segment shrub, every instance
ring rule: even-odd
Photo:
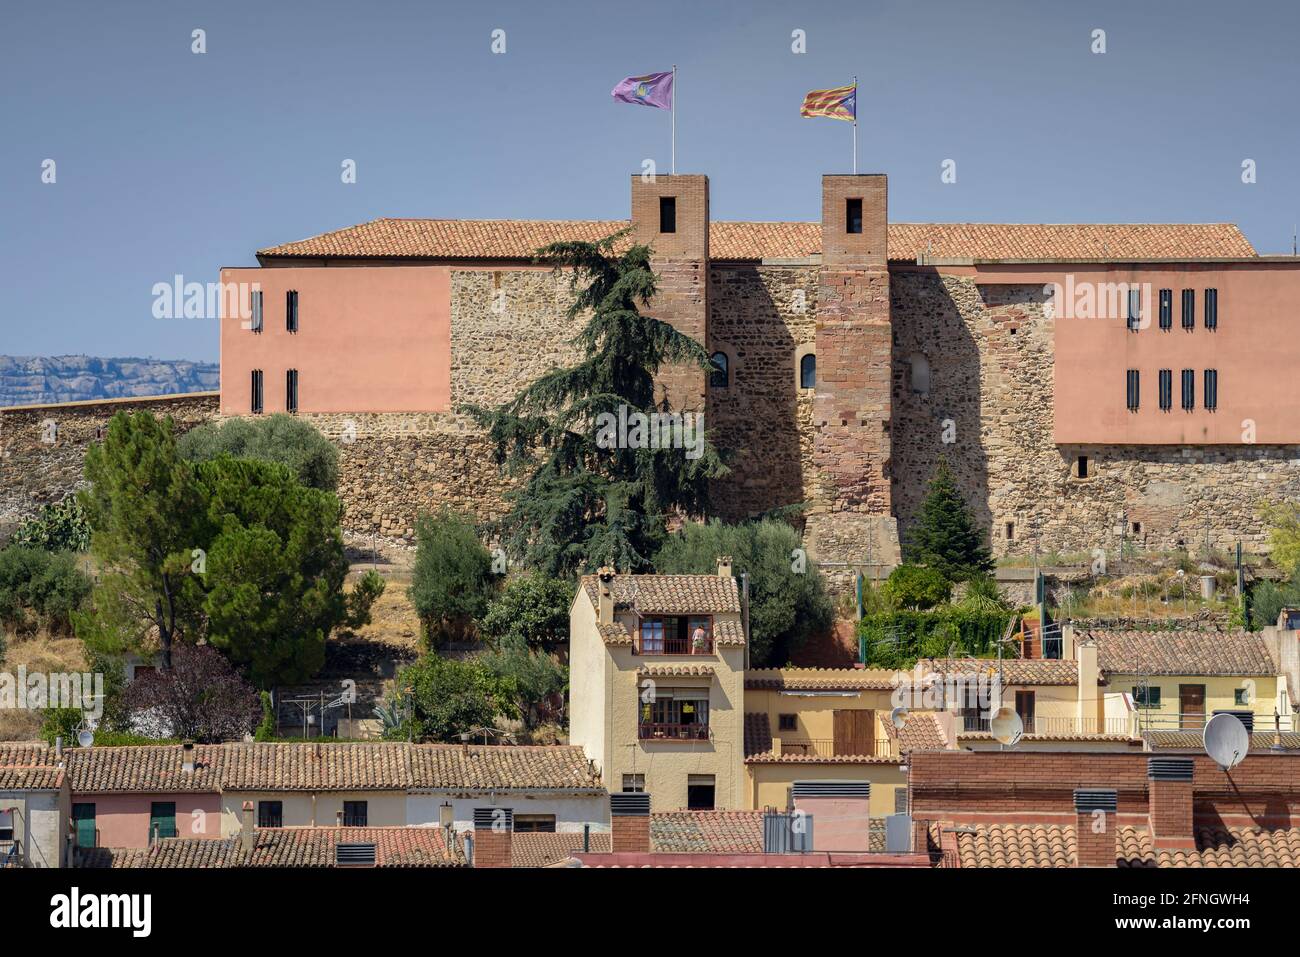
[[[330,492],[336,489],[338,481],[338,452],[336,446],[309,423],[292,415],[279,413],[259,418],[235,418],[220,424],[204,423],[178,438],[177,447],[182,458],[192,462],[210,461],[226,453],[235,458],[274,462],[288,466],[304,486]]]
[[[12,545],[0,550],[0,623],[16,631],[30,631],[43,626],[56,633],[71,632],[71,617],[85,602],[93,587],[91,580],[77,567],[75,558],[68,552],[52,553],[40,548]]]
[[[173,649],[173,668],[169,671],[156,671],[137,678],[127,689],[123,697],[125,710],[132,715],[133,725],[158,727],[165,736],[187,739],[202,743],[216,743],[241,739],[252,730],[261,710],[258,696],[220,652],[210,646],[184,644]]]
[[[895,567],[883,587],[888,599],[895,607],[907,609],[922,610],[947,602],[951,595],[952,585],[937,569],[904,564]]]
[[[499,648],[480,656],[481,663],[493,674],[514,683],[515,691],[513,703],[528,729],[533,729],[554,718],[562,704],[568,681],[568,670],[545,651],[531,649],[520,637],[514,636],[504,640]]]
[[[256,729],[254,735],[255,740],[261,742],[270,741],[275,738],[277,729],[275,715],[270,692],[264,690],[259,693],[262,715],[261,720]]]
[[[446,640],[460,640],[472,633],[475,620],[483,616],[494,589],[490,555],[479,541],[473,526],[468,520],[446,509],[434,515],[421,515],[416,522],[417,550],[409,596],[424,625],[426,640],[433,644]]]
[[[985,656],[990,654],[1006,630],[1013,615],[1011,611],[986,612],[955,606],[943,606],[930,610],[901,610],[870,615],[859,621],[858,632],[865,644],[866,662],[869,666],[899,670],[910,669],[919,658],[947,657],[951,653],[957,656]]]
[[[83,508],[74,495],[69,495],[60,502],[44,505],[36,518],[30,519],[20,525],[11,540],[11,544],[43,549],[53,552],[67,551],[74,552],[86,552],[90,545],[91,529]]]
[[[481,634],[501,646],[512,641],[520,641],[529,646],[551,650],[568,639],[569,613],[575,590],[574,583],[550,577],[539,572],[509,579],[504,589],[490,601],[486,612],[479,624]]]
[[[514,680],[494,674],[479,659],[463,660],[443,658],[431,652],[414,663],[399,670],[395,681],[400,691],[396,692],[398,722],[385,721],[385,736],[394,739],[452,741],[460,734],[481,727],[491,727],[498,717],[514,718],[517,714],[513,703],[519,695]]]

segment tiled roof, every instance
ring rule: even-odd
[[[1293,868],[1300,865],[1300,828],[1202,827],[1195,828],[1196,849],[1155,850],[1148,829],[1125,826],[1117,829],[1117,866],[1138,868],[1237,867]],[[955,833],[961,867],[1074,867],[1077,847],[1074,825],[1018,824],[993,824],[951,828]]]
[[[744,625],[738,620],[724,620],[715,622],[713,630],[713,640],[715,645],[738,646],[745,645]]]
[[[898,738],[900,752],[905,753],[915,750],[943,750],[949,747],[937,717],[931,713],[912,713],[907,718],[902,729],[896,732],[891,723],[886,721],[887,733]]]
[[[1244,631],[1223,632],[1201,631],[1092,631],[1078,636],[1095,640],[1098,646],[1099,666],[1103,672],[1115,674],[1140,674],[1218,676],[1271,676],[1279,673],[1261,635]]]
[[[614,622],[599,625],[599,632],[604,643],[612,645],[633,645],[633,638],[630,632],[622,622]]]
[[[412,787],[432,789],[503,790],[575,790],[603,793],[600,776],[593,768],[580,746],[469,746],[438,744],[412,745]]]
[[[632,575],[623,574],[615,576],[611,585],[616,608],[634,609],[643,614],[688,614],[739,613],[741,609],[738,585],[734,576],[708,575]],[[598,578],[592,575],[582,577],[582,584],[593,606],[598,607]]]
[[[1007,685],[1071,685],[1078,683],[1078,670],[1076,661],[1049,659],[1027,659],[1005,658],[1001,660],[965,658],[961,659],[924,659],[920,662],[924,669],[945,674],[1001,674]]]
[[[222,746],[224,750],[220,778],[222,788],[228,791],[250,791],[404,789],[411,785],[410,746],[403,743],[374,742],[349,744],[230,744]]]
[[[1151,749],[1187,750],[1199,752],[1204,751],[1203,730],[1186,730],[1170,729],[1146,731],[1142,735]],[[1272,719],[1261,716],[1256,716],[1256,729],[1251,737],[1250,748],[1252,752],[1266,752],[1273,748],[1275,736],[1271,729]],[[1287,751],[1300,750],[1300,732],[1290,731],[1282,731],[1279,735],[1281,748]],[[1270,730],[1260,730],[1261,726]]]
[[[715,673],[715,669],[708,665],[684,664],[670,664],[666,665],[641,665],[637,670],[638,676],[657,677],[712,677]]]
[[[772,750],[772,739],[769,715],[765,712],[746,712],[744,716],[744,753],[746,757],[761,755],[770,755]]]
[[[745,687],[752,690],[782,690],[797,691],[820,690],[890,690],[897,686],[897,672],[885,669],[819,668],[749,669],[745,675]]]
[[[63,786],[64,770],[59,766],[53,750],[44,744],[19,744],[1,743],[0,748],[0,791],[13,790],[58,790]]]
[[[449,843],[446,829],[434,827],[327,828],[301,827],[256,830],[251,855],[244,852],[240,835],[219,839],[185,838],[165,838],[144,849],[117,849],[99,848],[77,852],[76,865],[80,867],[106,867],[139,869],[168,868],[286,867],[338,867],[336,856],[337,844],[375,844],[375,867],[440,867],[465,866],[461,842],[453,838]]]
[[[651,847],[653,851],[661,853],[763,853],[763,810],[718,811],[683,811],[651,814],[650,824]]]
[[[579,832],[519,832],[511,834],[511,861],[513,867],[545,867],[554,866],[583,851],[583,834]],[[607,833],[591,833],[589,846],[592,853],[609,853],[611,849],[611,835]]]
[[[64,752],[71,790],[80,793],[133,792],[217,792],[221,783],[221,766],[225,745],[196,745],[192,753],[195,766],[193,771],[183,770],[183,748],[179,745],[148,745],[143,746],[74,748]]]
[[[1036,260],[1249,257],[1256,253],[1235,224],[1088,224],[890,223],[887,240],[892,261],[915,260],[920,253],[931,259]],[[465,259],[529,259],[539,247],[559,240],[598,240],[630,225],[627,220],[589,221],[457,220],[384,218],[257,251],[261,257],[353,257]],[[710,228],[710,257],[719,260],[803,259],[821,253],[821,224],[816,222],[712,222]]]

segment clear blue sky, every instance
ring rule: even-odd
[[[668,114],[612,101],[608,91],[625,75],[679,66],[678,169],[710,174],[715,219],[817,219],[820,173],[848,171],[850,128],[836,121],[800,119],[797,108],[806,90],[860,79],[860,170],[889,173],[891,218],[898,221],[1235,221],[1260,252],[1287,252],[1300,205],[1295,104],[1300,3],[1123,2],[840,0],[821,2],[480,2],[228,0],[33,0],[7,4],[0,20],[0,265],[5,291],[0,354],[125,354],[212,360],[218,352],[215,320],[154,320],[151,287],[181,272],[188,280],[215,281],[219,266],[252,264],[254,249],[381,216],[496,218],[622,218],[628,214],[627,176],[648,156],[668,166]],[[191,54],[191,31],[206,30],[207,54]],[[1258,183],[1241,183],[1241,161],[1257,161]],[[791,53],[791,30],[806,30],[807,53]],[[357,161],[358,183],[339,181],[344,159]],[[941,184],[940,164],[956,160],[957,184]],[[41,163],[57,161],[57,184],[41,184]],[[492,54],[490,33],[506,30],[507,53]],[[1090,33],[1105,29],[1107,53],[1092,54]]]

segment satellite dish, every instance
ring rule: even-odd
[[[80,747],[87,748],[92,747],[94,740],[94,735],[92,731],[88,730],[83,730],[78,733],[77,739]]]
[[[1013,746],[1020,741],[1024,733],[1023,722],[1019,715],[1014,709],[1007,707],[1002,707],[995,713],[990,722],[990,730],[997,741],[1006,746]]]
[[[1241,762],[1247,754],[1250,744],[1250,735],[1245,726],[1236,715],[1229,713],[1220,713],[1213,716],[1206,724],[1203,733],[1204,748],[1207,753],[1223,771],[1227,771]]]
[[[891,723],[896,730],[901,730],[906,722],[909,715],[908,709],[904,707],[897,707],[892,710],[890,717]]]

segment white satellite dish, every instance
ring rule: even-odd
[[[1021,740],[1024,732],[1023,722],[1019,715],[1012,707],[1002,707],[995,713],[990,721],[990,730],[995,740],[1006,746],[1013,746]]]
[[[893,726],[897,730],[901,730],[908,719],[909,713],[908,709],[904,707],[896,707],[891,711],[890,720]]]
[[[92,731],[88,730],[83,730],[78,733],[77,739],[80,747],[88,748],[92,746],[94,741],[94,735]]]
[[[1223,771],[1227,771],[1241,762],[1247,754],[1250,744],[1250,734],[1241,720],[1231,713],[1220,713],[1215,715],[1206,723],[1203,733],[1203,740],[1205,751]]]

